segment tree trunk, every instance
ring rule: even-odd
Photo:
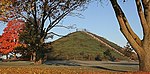
[[[143,57],[139,58],[139,70],[142,71],[150,71],[150,57],[144,56],[146,57]]]
[[[143,48],[145,52],[145,53],[140,54],[144,56],[139,57],[139,70],[142,71],[149,71],[150,73],[150,33],[146,35],[143,41]]]
[[[39,50],[35,52],[35,57],[34,55],[35,59],[34,63],[37,64],[43,64],[44,58],[44,54],[42,50]]]
[[[36,52],[32,52],[31,55],[30,61],[31,61],[35,62],[36,58]]]
[[[43,64],[43,59],[41,57],[40,59],[35,61],[34,64],[39,64],[37,65],[42,64]]]
[[[8,54],[6,54],[6,59],[9,59]]]
[[[14,53],[14,58],[12,59],[16,60],[17,58],[16,53]]]
[[[142,71],[149,71],[150,73],[150,56],[149,58],[150,54],[150,10],[149,12],[150,8],[150,1],[148,0],[135,0],[137,9],[138,15],[140,19],[141,24],[143,31],[143,40],[140,39],[132,29],[130,26],[130,25],[123,11],[117,1],[119,0],[110,0],[111,3],[115,12],[116,16],[120,26],[120,29],[123,34],[128,41],[135,50],[137,52],[139,60],[139,70]]]
[[[35,62],[36,58],[36,52],[32,52],[30,61],[31,61]]]
[[[33,54],[31,54],[30,59],[30,61],[33,61]]]
[[[33,52],[32,62],[33,60],[35,63],[36,59],[36,52]]]

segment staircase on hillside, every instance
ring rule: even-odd
[[[91,33],[86,31],[83,31],[83,32],[92,37],[106,46],[118,53],[123,56],[126,56],[124,54],[120,52],[116,49],[108,44],[97,37]]]

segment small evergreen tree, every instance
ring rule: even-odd
[[[125,56],[126,56],[130,57],[132,54],[132,50],[133,50],[129,43],[128,42],[124,48],[124,52]]]
[[[109,49],[108,48],[105,52],[104,50],[104,56],[109,57],[107,59],[111,61],[115,61],[116,59],[111,53]]]

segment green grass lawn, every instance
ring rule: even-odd
[[[129,73],[137,72],[138,70],[138,62],[126,62],[128,61],[118,62],[102,61],[81,61],[73,60],[71,61],[48,61],[44,64],[40,65],[35,65],[31,62],[27,61],[21,61],[5,62],[0,62],[0,73],[5,74],[85,74],[89,73],[87,74],[97,73],[95,74],[102,73],[112,74],[115,73],[113,74],[120,73],[118,74],[122,73],[126,73],[131,72]]]

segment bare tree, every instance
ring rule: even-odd
[[[138,15],[140,19],[141,24],[143,29],[143,39],[141,40],[135,33],[130,26],[130,25],[125,15],[117,1],[118,0],[110,0],[111,3],[116,15],[116,17],[118,20],[120,27],[120,29],[123,34],[131,45],[135,50],[137,53],[139,60],[139,70],[142,71],[150,71],[150,51],[149,53],[150,49],[150,0],[135,0],[135,2],[137,9]]]

